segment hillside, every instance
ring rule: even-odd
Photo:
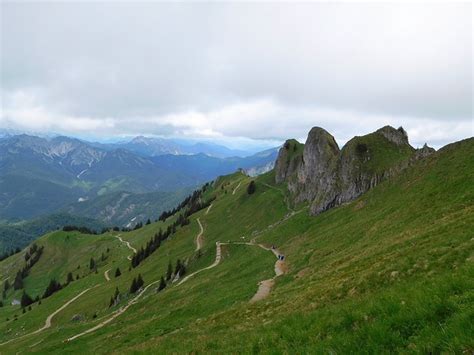
[[[367,189],[313,216],[315,197],[295,199],[306,188],[291,190],[292,172],[279,179],[279,169],[254,178],[238,173],[219,178],[194,201],[203,208],[189,215],[189,224],[178,225],[175,232],[161,242],[160,247],[132,269],[130,260],[160,229],[164,230],[194,205],[189,205],[173,216],[131,232],[109,232],[98,236],[59,231],[47,234],[36,242],[44,251],[24,280],[24,289],[32,298],[42,294],[52,277],[64,284],[70,271],[76,279],[23,314],[20,305],[11,305],[12,300],[21,298],[22,290],[8,290],[3,298],[4,306],[0,308],[0,352],[80,353],[87,349],[93,353],[286,352],[296,353],[321,352],[348,353],[360,348],[366,352],[467,353],[474,351],[474,246],[472,232],[474,228],[474,163],[474,138],[454,143],[428,155],[410,159],[415,151],[380,147],[369,137],[363,142],[373,153],[373,144],[382,150],[375,152],[376,164],[353,164],[369,177],[396,166],[398,173],[387,174]],[[17,271],[25,265],[26,250],[0,262],[1,281],[14,279]],[[186,275],[173,276],[164,289],[157,293],[160,277],[166,276],[169,262],[175,268],[178,259],[186,265]],[[287,156],[278,161],[303,161],[308,148],[290,141]],[[345,191],[339,180],[338,165],[352,142],[335,152],[334,167],[337,191]],[[133,295],[129,293],[131,282],[139,274],[144,278],[144,288]],[[250,181],[255,181],[255,193],[247,193]],[[121,296],[109,307],[117,287]],[[96,271],[89,269],[91,256],[96,262]],[[118,266],[122,276],[113,276]],[[401,171],[399,161],[406,161]]]
[[[22,249],[38,237],[48,232],[59,229],[66,225],[74,225],[83,226],[99,232],[108,225],[93,218],[81,217],[64,213],[58,213],[37,218],[32,220],[15,223],[0,223],[0,255],[5,252],[9,252],[18,248]]]

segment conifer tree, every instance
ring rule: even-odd
[[[89,266],[90,270],[96,269],[95,268],[96,264],[94,259],[92,258],[91,257]]]
[[[140,273],[137,278],[137,289],[140,289],[144,284],[144,282]]]
[[[69,272],[67,275],[67,279],[66,283],[68,284],[72,282],[73,281],[73,277],[72,272]]]
[[[181,262],[179,258],[176,263],[175,271],[175,275],[176,275],[180,274],[181,268]]]
[[[171,261],[169,261],[166,277],[167,282],[168,281],[171,280],[173,272],[172,267]]]
[[[164,277],[162,276],[160,280],[159,286],[158,288],[158,292],[162,290],[166,287],[166,283]]]
[[[32,298],[24,291],[23,292],[21,299],[21,305],[23,308],[28,306],[34,302]]]
[[[137,281],[135,277],[132,281],[132,283],[130,287],[130,292],[131,294],[135,293],[138,289],[137,285]]]
[[[121,272],[119,268],[117,266],[115,273],[115,277],[117,277],[121,276]]]
[[[255,181],[252,180],[249,184],[247,188],[247,193],[250,195],[254,193],[256,189],[256,186]]]
[[[48,297],[54,293],[58,291],[62,288],[61,284],[54,279],[52,279],[46,289],[44,293],[43,298],[47,298]]]
[[[23,279],[22,275],[20,271],[18,271],[15,277],[15,279],[13,285],[14,289],[17,290],[23,288]]]

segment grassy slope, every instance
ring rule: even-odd
[[[414,154],[414,149],[408,145],[398,145],[389,141],[380,133],[375,132],[362,136],[358,136],[353,138],[342,148],[341,153],[343,155],[351,155],[357,158],[363,172],[376,173],[380,174],[410,157]],[[357,146],[363,146],[368,150],[365,152],[357,152]]]
[[[474,297],[473,267],[474,189],[472,185],[474,144],[472,139],[447,148],[408,171],[399,179],[385,182],[352,203],[329,211],[317,217],[309,217],[304,210],[272,228],[265,228],[288,214],[283,196],[284,186],[267,187],[261,183],[272,183],[271,174],[258,177],[256,194],[249,196],[244,192],[250,178],[237,174],[220,179],[211,193],[218,195],[209,215],[204,210],[192,216],[190,225],[178,230],[177,234],[135,270],[128,272],[127,249],[110,234],[92,238],[91,243],[81,244],[83,236],[70,236],[78,239],[77,253],[67,267],[61,266],[62,275],[77,264],[85,265],[92,249],[98,256],[110,242],[110,255],[98,273],[80,279],[23,315],[12,306],[0,308],[0,342],[40,327],[49,313],[90,285],[101,284],[61,312],[53,321],[53,327],[39,334],[17,340],[0,349],[7,353],[21,348],[44,352],[79,352],[87,346],[99,352],[138,351],[157,352],[228,351],[269,351],[276,348],[288,351],[328,351],[345,352],[363,349],[369,352],[392,351],[473,351]],[[159,278],[165,271],[169,260],[188,259],[190,272],[212,263],[215,255],[215,241],[240,240],[243,235],[248,240],[257,230],[259,241],[278,245],[287,257],[290,273],[278,279],[272,296],[251,306],[248,301],[256,290],[258,281],[273,276],[274,256],[256,247],[232,245],[224,248],[224,260],[218,267],[204,272],[180,286],[173,286],[158,294],[151,289],[142,300],[106,327],[67,344],[61,342],[67,337],[88,328],[110,313],[108,302],[116,286],[122,291],[128,289],[131,279],[140,271],[146,284]],[[140,230],[121,235],[135,246],[143,245],[161,224],[152,224]],[[205,227],[205,246],[199,258],[195,251],[194,238],[198,232],[197,216]],[[41,239],[49,248],[68,249],[60,232]],[[103,271],[119,265],[124,275],[105,284]],[[40,261],[27,282],[27,289],[32,291],[41,271]],[[2,272],[21,260],[19,255],[0,263]],[[85,321],[77,323],[70,322],[74,314],[84,315]],[[19,314],[18,321],[2,321],[14,313]],[[243,185],[231,195],[240,180]],[[52,237],[63,240],[53,243]],[[91,319],[95,311],[99,318]]]

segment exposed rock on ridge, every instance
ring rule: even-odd
[[[356,198],[385,179],[397,173],[408,166],[411,161],[430,155],[434,150],[426,146],[421,149],[417,150],[410,146],[406,132],[401,126],[398,130],[390,126],[386,126],[373,133],[360,137],[354,137],[340,150],[333,136],[324,129],[317,127],[311,129],[304,147],[295,140],[288,140],[280,150],[275,167],[275,178],[277,183],[286,182],[296,204],[305,201],[311,202],[311,214],[318,214],[330,208],[352,200]]]

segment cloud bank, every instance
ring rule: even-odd
[[[411,4],[287,3],[86,3],[1,3],[1,101],[0,127],[101,137],[141,134],[211,138],[223,141],[239,137],[276,141],[292,137],[303,140],[312,126],[322,126],[334,134],[341,144],[354,135],[365,134],[386,124],[405,126],[414,145],[428,143],[438,147],[451,141],[473,136],[472,101],[472,5],[468,3]]]

